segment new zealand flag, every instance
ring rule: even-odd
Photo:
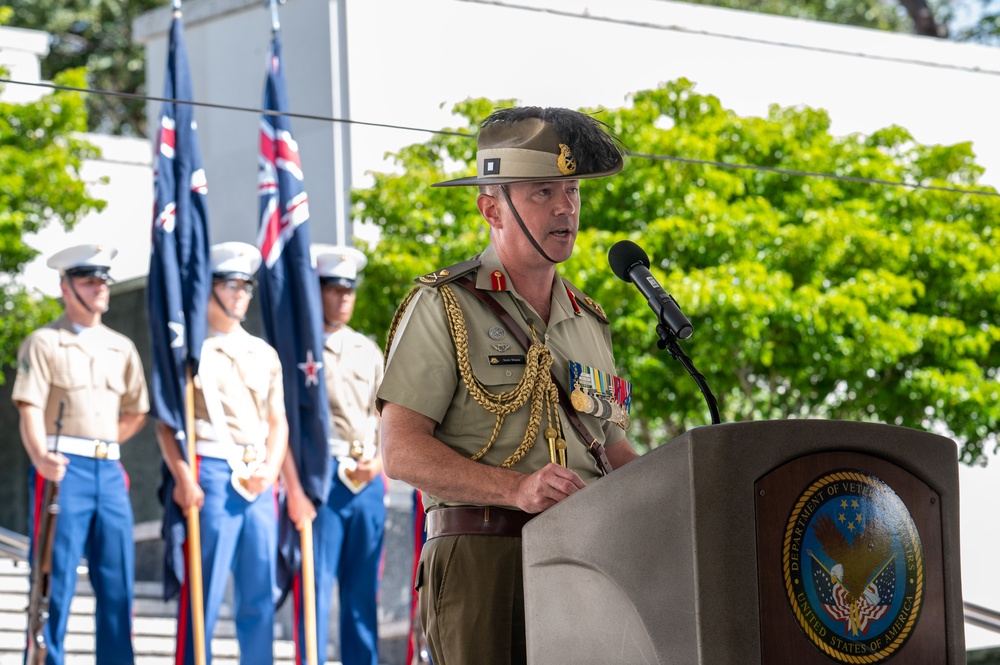
[[[162,109],[156,143],[154,167],[154,203],[150,265],[147,286],[147,306],[153,357],[152,406],[154,416],[176,432],[176,443],[187,456],[185,402],[186,374],[189,367],[195,375],[207,326],[207,304],[211,286],[205,173],[202,168],[193,110],[190,104],[165,101]],[[166,543],[164,594],[167,599],[176,595],[184,578],[184,560],[181,548],[185,539],[185,523],[178,507],[172,499],[173,479],[164,465],[160,497],[164,507],[163,535]],[[175,12],[170,31],[164,99],[192,100],[192,87],[180,13]]]
[[[328,444],[329,420],[326,387],[322,371],[323,331],[319,281],[311,260],[308,205],[297,144],[292,137],[289,117],[264,113],[261,120],[258,185],[260,218],[257,240],[264,262],[260,284],[260,300],[266,338],[277,351],[282,364],[289,435],[289,454],[294,456],[299,476],[305,492],[316,505],[325,503],[330,489],[332,467]],[[301,564],[298,535],[283,510],[279,530],[279,583],[283,597]],[[264,98],[264,109],[286,114],[288,103],[281,59],[280,36],[276,33],[272,42]]]

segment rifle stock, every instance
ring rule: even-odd
[[[34,554],[31,571],[31,588],[28,609],[28,620],[27,665],[45,665],[48,650],[44,635],[44,626],[49,617],[49,606],[51,595],[52,552],[56,523],[60,508],[58,504],[60,484],[54,481],[46,481],[43,495],[42,510],[37,517],[40,521],[37,540],[34,544]],[[56,424],[57,428],[52,452],[58,451],[58,444],[62,426],[62,418],[65,401],[61,401]]]

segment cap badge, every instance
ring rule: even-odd
[[[569,147],[565,144],[559,144],[560,154],[557,160],[557,165],[560,171],[564,175],[571,175],[575,173],[577,169],[577,165],[574,157]]]

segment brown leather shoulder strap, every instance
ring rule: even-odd
[[[604,447],[591,433],[579,417],[574,409],[568,396],[553,373],[552,378],[557,390],[560,404],[565,412],[570,423],[586,444],[602,475],[607,475],[612,469]],[[476,288],[475,284],[469,279],[457,279],[453,283],[462,287],[471,293],[493,311],[496,316],[507,326],[511,333],[523,347],[526,352],[532,343],[529,336],[493,296]]]

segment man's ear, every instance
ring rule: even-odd
[[[500,212],[499,202],[497,198],[488,194],[482,193],[477,196],[477,205],[480,212],[491,228],[499,226],[501,217]]]

